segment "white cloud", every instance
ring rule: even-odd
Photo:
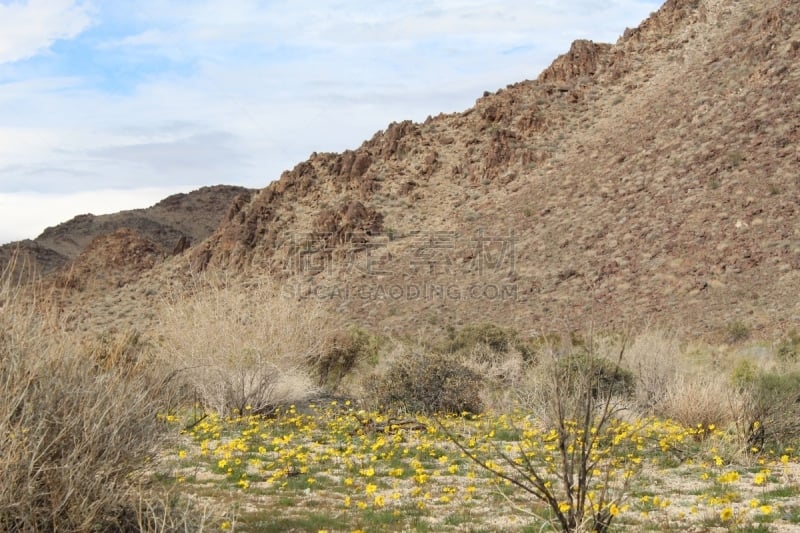
[[[103,190],[87,191],[69,194],[13,193],[0,193],[0,244],[33,237],[39,235],[46,228],[66,221],[77,215],[91,213],[96,215],[112,213],[124,210],[149,207],[167,196],[180,192],[187,192],[193,187],[162,187],[160,188],[141,188],[121,190]]]
[[[0,4],[0,64],[17,61],[31,57],[50,47],[56,40],[72,38],[87,28],[90,22],[87,6],[72,0],[30,0],[26,2],[13,2],[9,4]]]

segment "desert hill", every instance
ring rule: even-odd
[[[104,317],[110,301],[127,301],[174,282],[177,272],[219,270],[246,280],[263,274],[279,278],[287,298],[323,300],[345,321],[388,331],[414,332],[488,320],[535,332],[563,325],[615,329],[647,321],[682,327],[691,334],[714,335],[736,322],[764,335],[800,325],[800,27],[800,6],[791,0],[669,0],[637,28],[627,30],[614,45],[578,41],[539,76],[484,95],[464,112],[392,124],[355,149],[340,154],[316,153],[261,190],[238,197],[210,236],[178,258],[148,269],[136,280],[105,296]],[[91,324],[92,307],[82,300],[79,320]],[[140,307],[131,306],[124,316],[133,323]]]
[[[79,215],[68,221],[46,229],[35,239],[11,243],[0,246],[0,270],[16,250],[38,272],[47,274],[70,267],[71,262],[88,249],[90,255],[93,241],[98,238],[104,238],[120,230],[135,232],[140,238],[152,241],[153,246],[164,254],[181,251],[193,243],[199,243],[212,233],[235,198],[250,191],[243,187],[221,185],[210,187],[204,187],[186,194],[182,193],[170,196],[150,207],[97,216],[90,214]]]

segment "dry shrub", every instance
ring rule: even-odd
[[[163,381],[153,378],[151,372],[134,362],[127,367],[101,366],[81,351],[81,343],[69,335],[28,288],[15,285],[8,274],[0,278],[0,413],[0,531],[41,531],[138,530],[137,503],[143,495],[133,484],[146,469],[148,459],[154,456],[161,434],[161,426],[156,417],[161,405]]]
[[[682,374],[671,383],[664,398],[656,407],[656,414],[669,418],[685,426],[696,426],[701,425],[706,428],[713,424],[718,427],[726,427],[736,421],[738,414],[743,411],[745,398],[732,388],[726,376],[718,375],[709,372],[705,374]]]
[[[626,351],[622,365],[633,373],[636,385],[634,398],[637,409],[651,415],[667,398],[671,393],[671,389],[679,382],[686,366],[685,357],[677,335],[657,330],[646,330],[634,338]]]
[[[248,287],[206,279],[198,281],[192,295],[176,297],[165,307],[161,331],[166,365],[184,379],[194,389],[205,406],[220,413],[244,412],[248,407],[254,413],[270,412],[276,406],[309,398],[318,391],[313,368],[324,347],[326,322],[320,306],[306,305],[278,296],[268,283]]]
[[[483,405],[494,412],[511,412],[516,406],[516,391],[523,386],[527,370],[526,356],[518,350],[498,351],[485,344],[481,344],[476,346],[460,359],[464,365],[482,378],[482,385],[480,395]]]
[[[413,412],[436,413],[460,413],[466,411],[474,413],[482,412],[484,406],[481,397],[483,386],[482,377],[453,356],[401,348],[405,352],[404,356],[394,358],[385,371],[375,382],[374,397],[378,404],[386,407]]]

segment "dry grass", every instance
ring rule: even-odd
[[[324,314],[318,306],[305,306],[278,296],[269,284],[234,288],[226,283],[210,279],[195,280],[198,287],[192,295],[173,298],[164,309],[160,332],[164,365],[186,381],[198,395],[205,407],[220,413],[245,412],[266,412],[279,405],[309,398],[318,391],[313,369],[315,362],[324,351],[327,325]]]
[[[0,466],[0,531],[36,531],[139,530],[143,517],[137,513],[138,503],[146,497],[135,484],[155,453],[162,434],[156,415],[160,409],[164,382],[154,376],[144,359],[136,359],[123,366],[99,365],[96,359],[85,356],[80,342],[65,331],[53,312],[27,288],[15,284],[9,270],[0,279]]]

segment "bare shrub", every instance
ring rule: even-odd
[[[65,332],[58,320],[38,301],[32,289],[13,284],[11,275],[0,277],[0,456],[0,531],[43,531],[136,530],[136,500],[141,491],[132,485],[144,472],[148,459],[154,456],[162,433],[156,415],[160,408],[164,381],[154,378],[145,362],[133,361],[126,368],[99,364],[82,352],[80,342]]]
[[[483,405],[494,412],[511,412],[517,405],[517,391],[524,385],[527,369],[529,365],[524,354],[515,349],[511,349],[507,351],[498,351],[485,344],[479,344],[474,347],[460,359],[466,367],[482,377],[482,384],[480,395]]]
[[[634,374],[636,384],[634,397],[635,405],[640,412],[651,414],[667,397],[670,391],[686,365],[684,355],[677,335],[657,330],[647,330],[635,337],[626,353],[626,357],[622,364]]]
[[[737,414],[742,412],[744,397],[731,387],[727,377],[709,372],[691,374],[687,372],[674,380],[663,399],[656,407],[656,414],[669,418],[685,426],[694,427],[700,425],[706,428],[712,425],[719,427],[726,427],[736,421]]]
[[[307,306],[278,296],[268,283],[249,287],[202,279],[192,295],[175,297],[164,309],[161,337],[163,341],[164,363],[181,376],[193,387],[206,407],[221,413],[243,412],[248,406],[254,413],[267,412],[280,404],[304,400],[318,391],[313,368],[324,349],[326,322],[320,306]]]
[[[567,533],[590,530],[602,533],[609,529],[622,503],[635,470],[630,468],[622,480],[615,479],[614,470],[620,468],[625,454],[623,439],[618,438],[617,417],[623,407],[616,396],[619,391],[617,376],[623,372],[620,365],[624,351],[624,341],[616,357],[604,357],[595,351],[597,344],[591,341],[577,351],[572,348],[548,350],[551,357],[541,359],[537,367],[541,395],[537,398],[547,430],[542,433],[534,432],[520,444],[515,455],[496,445],[493,456],[488,460],[476,447],[463,443],[459,437],[445,430],[450,438],[463,453],[474,462],[528,496],[548,505],[551,525]],[[542,460],[541,447],[551,445],[555,456]],[[612,374],[606,373],[607,369],[614,369]]]

